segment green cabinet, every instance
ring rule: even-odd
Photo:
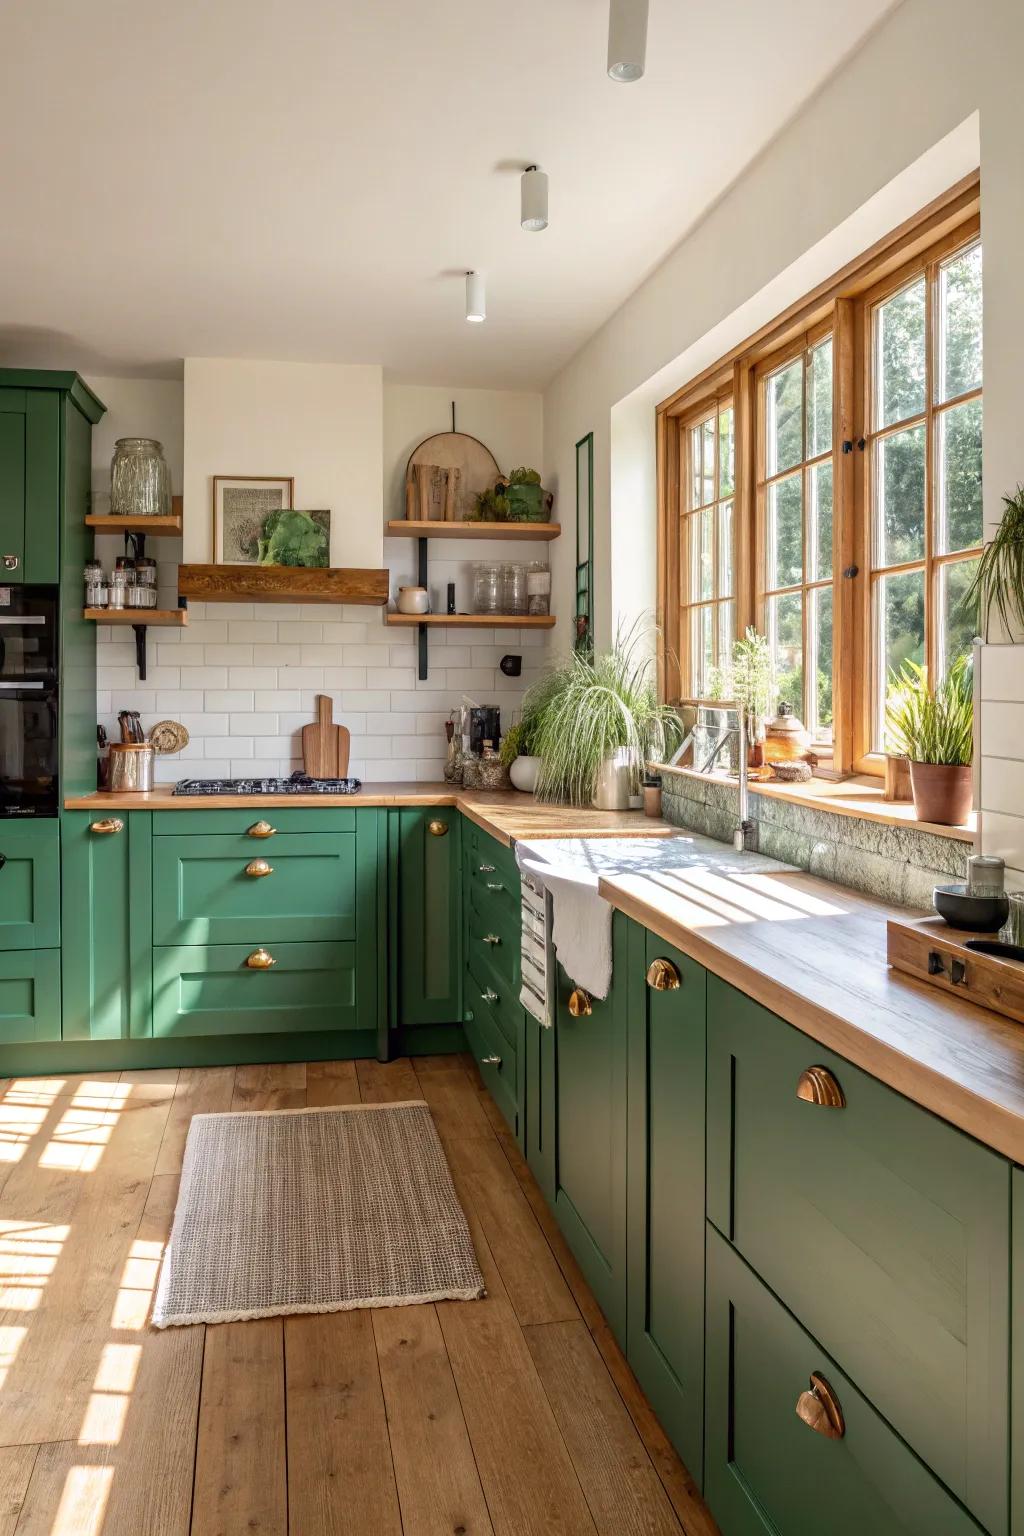
[[[60,943],[59,860],[59,828],[56,820],[40,819],[32,821],[3,820],[0,824],[0,950],[56,948]]]
[[[158,1037],[207,1035],[288,1033],[295,1031],[350,1031],[360,1029],[356,945],[351,942],[315,942],[253,947],[249,944],[159,947],[153,951],[153,1034]]]
[[[59,1040],[61,1033],[61,958],[59,950],[0,951],[0,1045]]]
[[[981,1528],[941,1486],[837,1364],[781,1304],[714,1229],[709,1226],[707,1278],[707,1379],[705,1496],[724,1536],[980,1536]],[[817,1396],[828,1393],[839,1414],[831,1423],[841,1433],[832,1438],[812,1427],[796,1410],[819,1412],[818,1404],[807,1401],[814,1375],[824,1379]]]
[[[65,1038],[110,1040],[148,1037],[152,1029],[152,814],[135,811],[107,817],[81,812],[64,812],[62,819],[62,879],[64,1001],[63,1030]]]
[[[56,389],[30,389],[0,385],[0,580],[6,584],[56,584],[59,578],[59,538],[61,499],[61,395]]]
[[[406,807],[390,812],[394,847],[392,882],[392,974],[394,986],[393,1019],[400,1026],[459,1023],[462,1017],[462,865],[461,814],[455,809]]]
[[[628,948],[628,1152],[627,1157],[628,1261],[627,1355],[632,1369],[682,1458],[699,1483],[703,1446],[706,1011],[707,977],[700,965],[637,925],[630,922]]]
[[[466,819],[462,834],[461,907],[463,1006],[462,1019],[467,1042],[485,1082],[522,1148],[525,1144],[525,1066],[528,1019],[520,1001],[522,921],[520,899],[520,879],[515,853]]]

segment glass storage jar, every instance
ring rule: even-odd
[[[171,511],[170,475],[161,443],[153,439],[135,437],[117,439],[111,465],[111,513],[119,516],[136,517],[166,515]]]
[[[504,612],[513,615],[528,613],[528,567],[522,563],[510,563],[504,567]]]
[[[487,562],[475,562],[473,568],[473,613],[482,615],[501,614],[504,597],[504,584],[503,567],[499,564]]]
[[[532,615],[547,615],[550,611],[551,575],[549,563],[535,561],[530,563],[527,575],[528,599],[528,612]]]

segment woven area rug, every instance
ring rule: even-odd
[[[164,1260],[152,1321],[155,1327],[242,1320],[289,1313],[313,1313],[482,1297],[484,1286],[469,1232],[427,1104],[416,1101],[388,1105],[195,1115],[190,1124],[170,1244]]]

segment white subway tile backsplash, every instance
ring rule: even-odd
[[[277,678],[281,685],[293,689],[309,689],[322,690],[324,686],[324,668],[303,666],[289,666],[281,668]],[[270,686],[269,682],[256,685],[265,687]]]
[[[982,850],[988,854],[995,854],[1003,858],[1007,865],[1024,869],[1024,816],[1003,814],[983,810],[981,821],[982,827]],[[1008,881],[1007,885],[1012,887],[1012,882]]]
[[[207,697],[202,690],[189,691],[169,690],[156,693],[156,709],[176,716],[185,711],[202,712],[207,706]]]
[[[984,755],[981,764],[981,805],[983,811],[1001,812],[1018,816],[1024,815],[1024,761]]]
[[[212,756],[228,756],[243,757],[252,755],[252,740],[245,738],[240,739],[227,736],[211,736],[204,739],[204,748],[206,753]]]
[[[276,643],[279,638],[279,624],[265,620],[233,620],[229,621],[229,632],[227,637],[231,643],[258,643],[264,645]]]
[[[406,690],[414,688],[416,684],[416,673],[414,668],[408,667],[384,666],[380,667],[368,667],[366,674],[366,686],[371,689],[394,688]]]
[[[366,668],[353,666],[335,666],[323,668],[323,687],[328,690],[360,689],[367,686]]]
[[[228,732],[228,716],[222,713],[205,712],[182,712],[178,717],[180,723],[184,725],[193,739],[203,738],[209,736],[226,736]]]
[[[335,713],[340,723],[344,723],[348,710],[357,710],[369,712],[383,712],[388,711],[392,695],[385,691],[369,691],[355,690],[343,692],[340,714],[336,704]]]
[[[983,700],[1007,701],[1024,703],[1024,645],[985,645],[982,650],[981,663],[981,695]]]
[[[279,715],[275,713],[232,713],[229,718],[229,732],[232,737],[279,734]]]
[[[301,705],[301,692],[296,689],[273,689],[269,690],[258,690],[249,698],[248,703],[230,706],[237,709],[254,708],[258,711],[268,711],[277,712],[298,710]]]
[[[278,680],[278,672],[274,669],[239,666],[228,668],[227,685],[233,689],[264,689],[274,687]]]
[[[252,691],[244,690],[214,690],[206,694],[206,702],[205,707],[215,711],[228,712],[251,712],[254,707],[254,695]]]
[[[322,633],[320,637],[324,643],[336,645],[361,644],[366,642],[367,628],[364,623],[332,622],[325,622],[322,626]]]
[[[346,663],[351,665],[386,666],[389,661],[389,646],[383,642],[378,644],[352,645],[345,648],[346,653],[345,658]]]
[[[227,689],[228,683],[228,669],[224,667],[213,667],[203,665],[194,667],[182,666],[180,670],[180,682],[182,688],[201,688],[205,690]]]
[[[981,738],[982,750],[985,755],[1012,758],[1020,756],[1024,750],[1024,703],[1002,702],[983,702],[981,706]]]
[[[322,623],[286,621],[278,624],[278,640],[283,643],[320,643],[323,638],[323,627]]]
[[[253,664],[253,646],[249,644],[225,644],[205,645],[203,649],[204,663],[212,665],[244,666]]]
[[[183,645],[192,645],[228,643],[228,621],[220,622],[205,620],[195,622],[190,618],[189,625],[180,630],[168,632],[168,639],[173,638]]]
[[[303,659],[301,646],[297,644],[275,644],[273,645],[253,645],[251,659],[253,664],[278,667],[300,665]]]

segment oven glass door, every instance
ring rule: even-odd
[[[56,816],[58,808],[58,782],[57,589],[50,587],[0,587],[0,816]]]

